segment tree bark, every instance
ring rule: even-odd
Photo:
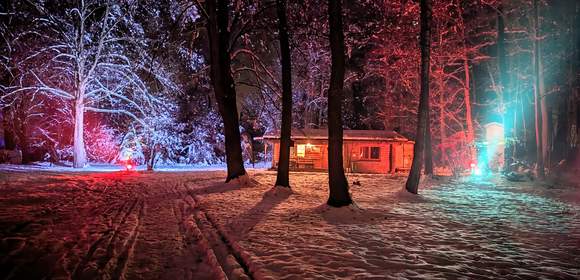
[[[569,99],[571,100],[569,109],[570,113],[569,120],[569,129],[568,133],[572,134],[575,133],[576,137],[568,137],[568,148],[570,151],[565,159],[572,163],[574,159],[578,160],[580,152],[580,139],[578,139],[580,135],[580,80],[575,77],[580,71],[580,2],[576,2],[575,9],[574,23],[572,27],[572,34],[575,34],[572,44],[572,48],[574,52],[572,56],[572,61],[570,80],[570,90]],[[576,131],[573,133],[573,125],[575,125]],[[574,112],[576,113],[574,117]]]
[[[80,93],[74,103],[75,108],[74,112],[75,116],[74,123],[73,148],[73,168],[83,168],[86,163],[86,152],[84,142],[84,94]]]
[[[288,29],[286,15],[286,0],[277,0],[277,10],[278,18],[279,38],[281,54],[282,78],[282,110],[281,133],[279,160],[277,172],[276,186],[290,187],[289,180],[289,169],[290,151],[291,137],[292,115],[292,92],[291,69],[291,55],[290,51]]]
[[[411,193],[417,194],[423,161],[423,156],[425,145],[425,131],[428,126],[427,123],[428,119],[429,85],[430,53],[430,29],[431,11],[430,0],[421,0],[420,2],[421,16],[420,14],[421,22],[420,42],[421,52],[421,88],[419,104],[418,123],[417,128],[416,139],[414,147],[414,155],[410,172],[406,184],[406,190]]]
[[[31,153],[31,147],[29,141],[30,136],[27,119],[27,113],[19,113],[17,114],[21,116],[18,117],[17,132],[18,146],[20,150],[23,164],[27,164],[33,161]]]
[[[433,167],[432,150],[431,131],[430,126],[431,128],[430,109],[430,105],[428,101],[427,103],[427,118],[425,132],[425,147],[424,151],[425,163],[425,175],[433,175]]]
[[[337,207],[346,206],[352,204],[352,200],[348,188],[348,183],[344,172],[342,148],[343,148],[343,135],[341,105],[342,107],[345,66],[345,50],[342,20],[342,0],[329,0],[328,4],[330,35],[331,63],[331,71],[330,84],[328,92],[328,122],[329,148],[328,155],[329,177],[329,197],[327,203],[330,206]]]
[[[466,137],[468,148],[468,152],[469,164],[476,163],[477,161],[477,155],[475,143],[475,133],[473,123],[472,111],[471,104],[471,75],[469,67],[469,61],[467,45],[466,27],[464,17],[464,12],[461,1],[457,1],[458,6],[460,14],[461,35],[462,51],[462,56],[464,72],[464,102],[465,106],[466,122],[467,130]]]
[[[443,94],[445,90],[443,78],[444,74],[444,70],[440,67],[437,72],[437,83],[439,91],[439,122],[440,144],[440,154],[441,152],[440,164],[443,166],[447,166],[448,164],[446,149],[445,145],[447,142],[445,122],[445,106],[443,105],[445,101]]]
[[[538,177],[541,179],[545,178],[543,155],[542,128],[541,97],[541,88],[543,85],[541,71],[540,57],[539,34],[540,34],[539,30],[540,26],[539,21],[539,5],[538,0],[533,0],[534,10],[534,37],[533,42],[534,64],[534,74],[535,78],[534,95],[535,130],[536,134],[536,169]]]
[[[540,102],[542,127],[542,135],[541,133],[542,141],[542,156],[544,164],[544,167],[548,167],[548,173],[550,169],[550,159],[551,133],[552,129],[549,115],[550,109],[548,108],[545,93],[545,81],[543,71],[543,65],[541,55],[541,50],[539,50],[539,80],[540,84],[539,89]]]
[[[555,163],[565,159],[570,150],[571,145],[568,142],[569,133],[570,129],[570,122],[569,117],[570,113],[568,109],[571,101],[569,92],[565,92],[563,97],[559,102],[557,120],[554,122],[556,126],[556,134],[553,143],[554,143],[553,148],[552,157]]]
[[[155,145],[152,145],[149,152],[149,157],[147,160],[147,171],[153,171],[155,162],[156,154],[156,152]]]
[[[469,154],[470,164],[477,162],[477,154],[475,146],[475,133],[473,124],[473,120],[471,106],[471,80],[467,52],[464,45],[464,54],[463,61],[465,74],[464,99],[464,103],[466,107],[466,114],[467,136],[467,142],[469,149]]]
[[[224,124],[227,170],[227,175],[226,182],[246,174],[243,162],[242,152],[240,140],[240,135],[238,113],[236,101],[236,90],[230,67],[230,54],[228,50],[230,35],[228,28],[229,15],[228,10],[229,1],[225,0],[207,0],[208,26],[208,32],[210,51],[210,70],[211,79],[214,90],[219,111]]]
[[[6,108],[2,108],[3,117],[4,135],[4,142],[5,146],[2,148],[9,150],[13,150],[16,148],[16,144],[13,125],[9,125],[8,118],[8,107],[4,107]]]

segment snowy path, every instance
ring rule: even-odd
[[[201,215],[191,194],[196,189],[218,184],[224,176],[222,172],[197,173],[193,175],[166,173],[162,175],[115,172],[109,173],[72,174],[42,173],[31,175],[27,173],[1,173],[0,226],[1,242],[0,279],[39,279],[45,276],[56,278],[89,279],[100,278],[113,279],[218,279],[225,276],[219,265],[208,260],[208,254],[212,254],[204,235],[212,234],[211,229],[200,234],[194,215]]]
[[[361,182],[353,187],[354,198],[362,209],[331,209],[321,206],[327,197],[326,175],[317,173],[292,173],[294,194],[271,190],[276,173],[267,171],[251,171],[257,184],[243,188],[222,183],[225,173],[216,171],[167,173],[76,173],[0,171],[0,279],[39,279],[45,277],[61,279],[360,279],[416,278],[513,279],[580,279],[580,189],[570,187],[507,183],[501,180],[440,182],[435,186],[423,189],[420,198],[399,191],[404,180],[382,176],[350,175],[348,180]]]

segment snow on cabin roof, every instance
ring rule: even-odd
[[[383,140],[410,141],[408,139],[398,133],[393,131],[379,130],[343,130],[343,140]],[[328,140],[328,129],[297,129],[293,128],[291,133],[294,140],[301,139],[305,139]],[[274,131],[266,132],[262,138],[267,140],[268,139],[280,139],[280,132],[277,130]]]

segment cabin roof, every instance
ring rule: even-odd
[[[410,140],[396,132],[384,130],[343,130],[343,140],[364,140],[387,141],[399,141],[406,142]],[[328,140],[328,129],[301,129],[293,128],[291,134],[292,134],[291,138],[295,140],[303,139],[324,140]],[[271,140],[280,139],[280,133],[278,129],[274,131],[266,132],[262,138],[266,140]]]

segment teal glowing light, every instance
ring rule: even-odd
[[[485,128],[485,139],[478,143],[477,163],[471,163],[471,176],[483,176],[487,175],[491,172],[500,170],[503,165],[504,157],[504,135],[503,126],[495,121],[484,126]]]

